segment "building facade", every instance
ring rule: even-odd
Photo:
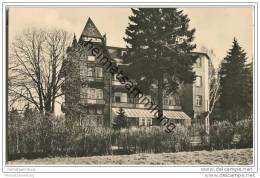
[[[123,109],[127,118],[128,126],[147,126],[156,125],[155,118],[153,114],[146,108],[144,103],[133,96],[130,95],[124,85],[119,82],[116,77],[112,75],[96,62],[96,58],[85,49],[84,43],[90,41],[101,49],[107,52],[114,63],[119,66],[122,65],[123,57],[126,52],[125,48],[106,46],[106,36],[101,34],[91,19],[89,18],[78,41],[74,35],[73,43],[67,50],[67,58],[65,64],[66,68],[65,73],[65,83],[63,88],[65,95],[65,100],[62,109],[67,119],[77,120],[80,125],[90,126],[111,126],[115,117],[117,116],[120,107]],[[202,53],[194,68],[197,77],[194,84],[186,85],[182,87],[182,94],[168,95],[164,97],[163,102],[164,115],[176,123],[189,124],[194,117],[208,110],[209,96],[208,61],[208,56]],[[154,101],[153,96],[145,96]]]

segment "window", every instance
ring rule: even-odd
[[[202,63],[201,57],[199,57],[196,62],[195,65],[195,67],[201,67],[201,63]]]
[[[88,56],[88,61],[95,61],[95,56]]]
[[[175,104],[175,97],[173,96],[166,96],[168,97],[164,98],[164,105],[174,106]]]
[[[97,116],[97,125],[99,126],[103,126],[103,116]]]
[[[195,84],[196,82],[196,87],[201,87],[202,85],[202,77],[201,76],[197,76],[196,79]]]
[[[145,126],[145,118],[139,118],[139,126]]]
[[[102,89],[88,88],[87,89],[87,98],[92,99],[103,99],[103,90]]]
[[[121,96],[121,102],[127,102],[127,93],[122,93]]]
[[[197,106],[201,106],[202,104],[202,96],[200,95],[196,95],[196,104]]]
[[[103,99],[103,90],[101,89],[96,89],[95,93],[96,91],[96,99]]]
[[[95,89],[91,88],[88,88],[88,98],[91,99],[95,99],[96,95],[95,97]]]
[[[103,109],[101,108],[97,108],[97,114],[103,114]]]
[[[168,105],[169,101],[169,99],[168,98],[164,98],[164,105]]]
[[[151,126],[152,124],[152,118],[139,118],[139,126]]]
[[[91,108],[90,106],[89,110],[89,114],[95,114],[95,108]]]
[[[126,51],[121,51],[121,56],[124,56],[126,53]]]
[[[87,76],[87,66],[83,64],[81,65],[80,66],[80,75],[83,76]]]
[[[125,93],[115,92],[114,94],[114,98],[115,102],[127,102],[127,93]]]
[[[87,70],[87,76],[93,77],[94,75],[94,68],[93,67],[89,67]]]
[[[86,87],[81,87],[80,94],[80,98],[82,99],[86,99],[88,96],[88,88]]]
[[[147,118],[147,126],[151,126],[152,124],[152,118]]]
[[[96,77],[98,78],[102,78],[103,76],[103,69],[101,67],[97,67],[96,70]]]
[[[131,103],[135,103],[134,97],[128,96],[127,101],[127,102]]]
[[[115,96],[115,102],[121,102],[121,97],[119,96]]]
[[[175,96],[175,103],[178,107],[179,106],[181,105],[180,98],[179,96]]]
[[[174,98],[171,97],[169,100],[169,106],[171,106],[175,105]]]

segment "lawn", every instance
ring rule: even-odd
[[[248,165],[253,164],[253,149],[233,149],[229,150],[203,151],[184,152],[172,153],[166,153],[150,154],[146,153],[127,155],[94,156],[88,157],[59,157],[36,159],[30,160],[26,159],[16,160],[7,162],[11,165],[32,164],[89,164],[93,165],[114,164],[122,164],[127,165],[131,164],[140,165],[158,164],[171,165],[197,165],[201,164],[206,165],[220,165],[224,164],[237,165]]]

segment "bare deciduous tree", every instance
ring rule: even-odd
[[[208,53],[206,54],[210,57],[209,64],[209,83],[210,87],[209,92],[209,106],[207,114],[205,118],[206,131],[209,135],[210,121],[210,116],[213,112],[215,108],[216,104],[219,99],[220,95],[219,90],[220,85],[218,73],[218,70],[215,69],[212,63],[212,59],[213,61],[216,57],[214,51],[211,49],[206,48],[208,47],[202,46],[201,49],[204,53]]]
[[[61,71],[62,65],[66,55],[66,50],[70,37],[66,31],[54,29],[56,30],[29,29],[29,30],[23,32],[20,36],[15,39],[10,48],[8,74],[8,82],[9,102],[13,103],[18,100],[22,100],[33,105],[42,113],[48,112],[53,113],[55,105],[55,100],[62,95],[60,89],[63,82]]]

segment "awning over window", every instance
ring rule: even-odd
[[[155,115],[148,110],[146,109],[135,109],[123,108],[124,111],[126,116],[128,117],[143,118],[153,118],[154,116]],[[174,111],[164,110],[163,113],[164,116],[170,119],[191,119],[190,117],[183,112],[181,111]],[[112,108],[112,110],[114,113],[114,114],[118,115],[119,108]]]

